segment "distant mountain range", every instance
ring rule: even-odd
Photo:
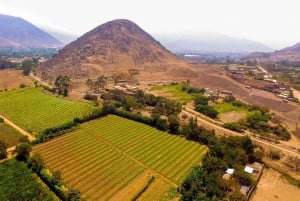
[[[5,15],[0,14],[0,46],[25,47],[62,47],[63,43],[59,41],[55,38],[49,34],[27,21],[21,18]]]
[[[171,51],[175,53],[212,53],[216,52],[239,53],[247,53],[260,51],[261,52],[270,52],[274,50],[259,42],[254,41],[246,39],[239,39],[216,33],[201,33],[197,34],[157,34],[153,36],[158,40],[167,48]]]
[[[68,44],[76,40],[79,36],[74,34],[68,33],[64,31],[59,30],[49,27],[44,26],[40,26],[40,28],[58,40],[64,44]]]
[[[274,52],[269,53],[261,52],[254,52],[246,56],[244,59],[250,59],[254,60],[254,59],[258,60],[263,63],[278,63],[283,65],[292,66],[300,66],[300,43],[298,43],[296,44],[291,46]]]

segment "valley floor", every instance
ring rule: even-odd
[[[300,191],[297,187],[290,184],[284,179],[280,173],[272,169],[269,169],[265,168],[262,176],[252,197],[251,201],[291,201],[299,199],[300,195]]]

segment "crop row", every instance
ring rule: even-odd
[[[0,100],[1,114],[5,116],[26,130],[29,130],[36,133],[44,129],[65,123],[69,121],[76,117],[81,117],[86,115],[91,112],[94,108],[91,104],[80,102],[68,100],[48,95],[35,88],[27,88],[6,92],[0,94]]]
[[[108,200],[124,188],[129,186],[142,176],[147,168],[155,171],[159,180],[155,182],[159,187],[151,185],[149,189],[150,193],[145,193],[152,198],[157,198],[152,194],[156,192],[158,197],[164,195],[172,185],[158,177],[166,177],[176,183],[180,183],[194,165],[200,164],[207,148],[196,143],[190,142],[179,136],[173,136],[165,133],[146,125],[112,115],[82,124],[80,128],[70,133],[35,147],[33,150],[41,153],[47,165],[53,170],[60,170],[64,181],[71,186],[80,190],[87,199],[92,200]],[[140,166],[141,162],[146,166]]]
[[[192,162],[193,166],[200,163],[206,151],[203,147],[196,143],[187,141],[177,136],[166,135],[166,134],[162,132],[145,125],[115,116],[109,116],[99,120],[87,124],[86,127],[89,132],[94,133],[110,143],[113,144],[126,153],[135,158],[149,167],[166,176],[176,182],[181,182],[190,169],[188,165],[184,167],[178,164],[186,164],[185,161]],[[129,130],[129,133],[123,133]],[[174,174],[175,172],[179,174]]]

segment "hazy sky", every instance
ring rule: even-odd
[[[299,24],[300,16],[300,0],[184,0],[81,0],[0,0],[0,13],[12,15],[21,17],[35,24],[53,27],[68,32],[80,35],[105,22],[115,19],[123,18],[132,20],[149,33],[188,33],[211,32],[222,33],[231,36],[250,39],[263,42],[268,45],[274,48],[279,48],[291,45],[300,41],[300,28]]]

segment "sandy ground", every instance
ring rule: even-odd
[[[272,169],[267,169],[265,168],[262,176],[257,186],[257,188],[252,197],[251,201],[295,201],[300,200],[300,188],[298,188],[290,184],[284,179],[282,178],[280,173]]]
[[[27,78],[29,77],[24,77],[21,70],[0,70],[0,90],[4,90],[5,89],[9,90],[10,89],[17,88],[21,85],[20,84],[32,85],[32,81],[29,81],[31,80]]]
[[[237,122],[242,119],[246,117],[246,115],[240,113],[235,111],[230,111],[232,112],[228,112],[221,114],[220,115],[220,120],[225,123],[236,122]]]

